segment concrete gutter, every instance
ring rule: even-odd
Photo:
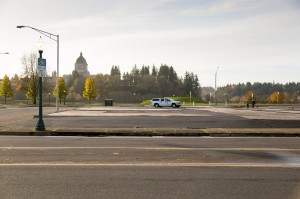
[[[148,137],[157,136],[173,136],[180,137],[184,136],[193,137],[200,137],[204,136],[217,137],[300,137],[300,128],[215,128],[199,129],[177,128],[57,128],[55,129],[47,129],[43,132],[38,132],[33,129],[8,129],[0,131],[0,135],[21,136],[96,136],[94,137],[103,136],[150,136]]]

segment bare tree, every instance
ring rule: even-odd
[[[39,86],[37,64],[37,54],[33,53],[31,53],[31,54],[27,56],[25,54],[22,58],[22,64],[24,67],[23,80],[22,89],[25,90],[26,90],[26,97],[29,98],[33,100],[33,104],[35,104],[39,94]]]

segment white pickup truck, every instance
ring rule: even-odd
[[[153,98],[151,101],[151,105],[155,107],[168,107],[179,108],[181,106],[181,102],[180,101],[176,101],[170,98]]]

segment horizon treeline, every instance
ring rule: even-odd
[[[278,104],[299,103],[300,101],[300,82],[291,82],[284,84],[276,83],[263,83],[257,82],[253,83],[247,82],[248,83],[229,84],[225,86],[219,87],[217,88],[216,95],[217,102],[228,103],[251,103],[253,99],[257,103],[269,103],[273,104],[280,103]],[[211,87],[202,87],[203,95],[203,100],[207,102],[212,101],[210,102],[215,102],[215,90]]]
[[[138,66],[134,65],[130,72],[125,72],[121,74],[120,66],[112,65],[110,74],[102,74],[102,73],[92,76],[98,90],[98,94],[95,100],[98,101],[104,101],[104,99],[113,99],[117,102],[129,103],[132,102],[137,103],[155,97],[189,96],[190,94],[194,97],[201,98],[201,87],[199,81],[198,76],[192,72],[186,72],[184,77],[179,77],[173,67],[165,64],[162,64],[159,68],[155,66],[150,67],[144,65],[139,68]],[[83,89],[85,77],[81,76],[74,70],[66,82],[69,89],[69,95],[66,100],[81,101],[81,92]]]
[[[97,97],[92,101],[97,102],[102,102],[106,99],[114,99],[115,102],[126,103],[138,103],[154,97],[169,97],[190,96],[201,99],[201,87],[199,81],[198,76],[192,72],[187,71],[183,77],[179,77],[173,67],[163,64],[159,68],[153,65],[152,67],[143,65],[143,67],[133,66],[130,72],[125,72],[122,74],[119,66],[112,66],[110,74],[104,74],[100,73],[96,75],[91,75],[95,83],[97,90]],[[14,95],[9,99],[15,101],[24,101],[31,99],[34,104],[39,96],[30,97],[27,92],[34,89],[37,94],[39,86],[31,87],[32,82],[37,78],[37,73],[32,63],[36,62],[31,60],[30,65],[33,72],[29,74],[25,73],[22,78],[16,75],[10,79]],[[85,100],[83,96],[85,89],[85,84],[87,77],[80,75],[75,69],[71,75],[64,75],[66,94],[64,97],[64,101],[69,102],[84,102]],[[54,102],[53,92],[56,84],[56,72],[52,71],[52,76],[43,77],[43,97],[44,101]],[[33,55],[30,59],[37,59]]]
[[[234,84],[229,84],[226,86],[218,87],[216,93],[213,87],[201,87],[197,74],[186,71],[183,77],[179,77],[173,67],[166,64],[161,64],[160,67],[143,65],[139,67],[135,64],[130,71],[121,73],[120,66],[113,65],[109,74],[104,74],[100,73],[86,77],[81,75],[74,70],[71,75],[64,75],[64,83],[63,88],[66,90],[62,94],[64,101],[69,102],[85,102],[84,96],[86,79],[89,77],[93,78],[97,91],[97,95],[91,102],[103,103],[104,99],[112,99],[116,102],[125,103],[138,103],[156,97],[183,97],[196,98],[204,102],[243,103],[250,103],[254,100],[258,103],[299,103],[300,82],[292,82],[284,84],[264,83],[257,82],[252,84],[250,82]],[[22,57],[22,62],[24,66],[24,74],[20,77],[16,75],[10,79],[13,95],[7,100],[7,95],[3,94],[2,101],[27,101],[29,98],[34,104],[38,96],[37,66],[36,55],[31,55]],[[43,78],[43,96],[44,101],[54,102],[54,97],[53,93],[56,83],[56,72],[53,71],[51,76]]]

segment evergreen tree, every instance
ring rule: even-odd
[[[140,73],[142,76],[149,75],[150,75],[150,71],[149,66],[147,66],[143,65],[141,70]]]
[[[136,76],[140,74],[140,71],[136,65],[134,65],[131,72],[131,75]]]
[[[115,66],[113,65],[111,69],[111,74],[109,75],[114,76],[118,76],[120,80],[121,74],[119,67],[120,66]]]
[[[158,74],[157,68],[156,68],[153,64],[152,69],[151,75],[156,77]]]

